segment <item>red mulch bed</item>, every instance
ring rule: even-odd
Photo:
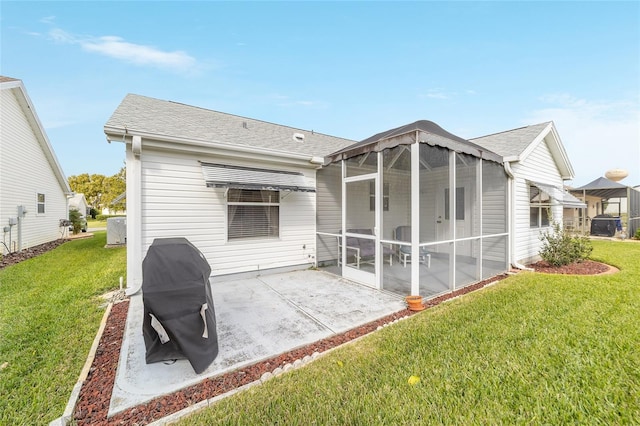
[[[559,274],[584,275],[594,275],[610,271],[610,266],[602,263],[589,260],[586,260],[581,262],[575,262],[568,265],[555,267],[544,261],[540,261],[530,265],[529,266],[535,270],[535,272]]]
[[[132,424],[142,425],[150,423],[204,400],[220,395],[260,379],[263,374],[318,352],[320,353],[372,332],[382,325],[403,317],[417,313],[407,309],[348,331],[311,344],[223,375],[205,379],[200,383],[180,390],[169,395],[161,396],[141,405],[126,410],[107,418],[108,410],[119,358],[129,304],[128,300],[113,305],[88,375],[80,391],[73,418],[77,425],[109,425]],[[473,291],[506,277],[506,273],[430,300],[425,303],[426,309],[435,306],[444,301]]]
[[[70,240],[67,239],[59,239],[53,241],[29,248],[23,250],[19,252],[16,252],[3,255],[0,259],[0,269],[10,266],[37,256],[51,250]]]

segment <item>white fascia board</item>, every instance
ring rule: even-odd
[[[9,88],[14,89],[19,103],[23,108],[25,116],[32,126],[36,137],[63,191],[68,196],[72,191],[55,153],[42,124],[38,117],[34,106],[21,80],[16,80],[2,83],[2,89]]]
[[[520,153],[519,158],[520,161],[524,161],[535,149],[542,142],[546,136],[550,132],[552,125],[551,121],[545,128],[544,130],[540,132],[532,142]]]
[[[134,131],[130,131],[125,134],[122,129],[110,128],[105,126],[104,130],[108,140],[114,142],[123,142],[127,144],[131,144],[131,139],[133,134],[142,137],[144,146],[176,151],[206,154],[210,154],[214,153],[231,157],[252,158],[282,163],[289,163],[318,169],[319,165],[315,163],[319,157],[302,154],[297,154],[263,148],[257,148],[237,145],[214,141],[205,141],[174,137],[161,136],[149,133]]]
[[[570,180],[575,177],[575,173],[571,164],[570,160],[559,135],[555,127],[552,122],[551,132],[554,138],[555,142],[554,149],[551,149],[555,156],[559,156],[561,160],[561,164],[562,180]]]
[[[563,180],[573,179],[574,175],[574,172],[562,143],[553,122],[550,122],[545,128],[529,145],[519,156],[519,161],[524,161],[538,146],[549,135],[551,135],[549,149],[560,172]]]

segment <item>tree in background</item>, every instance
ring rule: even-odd
[[[126,207],[126,199],[120,196],[126,192],[126,170],[123,166],[119,172],[110,177],[106,178],[104,184],[104,192],[102,198],[103,205],[112,211],[124,211]]]
[[[126,188],[126,170],[123,166],[119,172],[109,177],[99,174],[90,174],[86,173],[69,177],[68,182],[73,192],[84,194],[88,204],[99,212],[104,208],[123,211],[125,210],[125,200],[123,199],[116,203],[112,204],[113,200],[125,192]]]

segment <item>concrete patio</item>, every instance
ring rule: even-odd
[[[201,374],[196,374],[187,360],[180,360],[173,363],[145,364],[145,346],[142,334],[143,304],[141,293],[131,296],[128,317],[109,412],[109,416],[162,395],[171,393],[209,378],[243,367],[365,324],[404,309],[405,305],[402,297],[357,284],[323,271],[304,270],[254,276],[216,277],[211,279],[217,324],[219,354],[212,364]]]

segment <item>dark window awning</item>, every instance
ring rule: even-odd
[[[541,183],[532,181],[528,181],[529,184],[534,186],[549,195],[550,198],[554,199],[557,203],[561,204],[565,208],[586,208],[586,204],[563,189],[550,184]]]
[[[217,164],[201,162],[203,174],[207,187],[261,190],[292,191],[307,192],[315,192],[315,183],[299,172],[282,171],[238,166]]]

